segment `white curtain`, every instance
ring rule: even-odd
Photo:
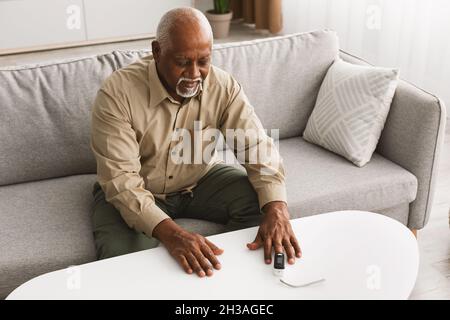
[[[450,113],[450,0],[283,0],[283,14],[284,26],[283,33],[303,32],[316,29],[329,28],[336,30],[338,34],[341,48],[363,58],[376,65],[399,68],[401,77],[439,96],[446,103],[449,117]]]

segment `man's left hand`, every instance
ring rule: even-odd
[[[289,264],[295,264],[295,257],[300,258],[301,256],[301,250],[296,237],[292,229],[289,219],[289,215],[286,203],[281,201],[274,201],[266,204],[263,209],[264,216],[255,239],[252,243],[248,243],[247,246],[250,250],[256,250],[264,246],[264,259],[266,264],[270,264],[272,260],[272,249],[273,247],[276,253],[283,253],[283,248],[286,253]]]

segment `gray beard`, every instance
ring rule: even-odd
[[[184,98],[190,98],[194,96],[198,93],[201,88],[202,84],[202,81],[199,81],[196,87],[191,89],[186,89],[188,90],[183,91],[180,89],[180,85],[183,79],[181,77],[179,81],[177,84],[176,89],[176,93],[180,96]]]

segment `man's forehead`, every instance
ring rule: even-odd
[[[211,47],[209,43],[208,45],[200,46],[184,46],[174,45],[172,48],[171,52],[174,57],[186,58],[197,57],[205,57],[210,56],[211,52]]]
[[[208,33],[203,30],[199,28],[185,29],[180,27],[175,29],[179,32],[173,32],[170,36],[172,53],[178,55],[182,55],[188,53],[196,52],[204,54],[208,54],[211,50],[212,44],[212,37]]]
[[[199,58],[206,58],[210,56],[211,55],[211,51],[209,50],[205,51],[199,51],[195,52],[191,51],[185,52],[178,52],[174,53],[174,57],[177,58],[191,58],[194,56],[198,57]]]

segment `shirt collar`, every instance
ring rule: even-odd
[[[150,107],[156,106],[166,99],[169,99],[172,103],[181,104],[177,101],[169,94],[159,78],[156,67],[155,59],[152,59],[149,64],[149,79],[150,101]],[[206,86],[208,78],[207,76],[203,82],[199,92],[193,98],[201,99],[203,92],[206,91]]]

